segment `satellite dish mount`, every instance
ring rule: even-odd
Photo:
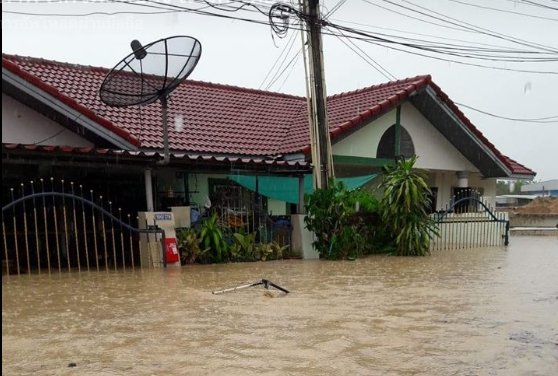
[[[162,119],[164,158],[160,163],[167,164],[170,160],[168,132],[168,105],[167,100],[170,93],[183,81],[188,77],[196,66],[201,55],[201,44],[197,39],[187,36],[174,36],[153,42],[143,47],[137,39],[131,42],[132,53],[119,62],[106,76],[100,88],[100,98],[105,104],[115,107],[126,107],[138,105],[148,105],[160,99],[162,110]]]

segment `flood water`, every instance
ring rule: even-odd
[[[512,237],[509,247],[437,252],[426,258],[404,258],[379,255],[358,260],[340,262],[297,260],[221,265],[190,266],[179,269],[94,272],[2,277],[2,375],[558,375],[558,237]],[[265,278],[292,291],[288,294],[258,286],[214,296],[211,291],[258,281]]]

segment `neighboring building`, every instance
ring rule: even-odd
[[[558,178],[550,180],[528,184],[521,187],[521,192],[529,195],[558,197]]]
[[[522,206],[528,204],[538,197],[535,195],[515,195],[512,194],[508,195],[502,195],[496,196],[496,208],[512,208]]]
[[[306,99],[302,97],[190,80],[183,82],[171,95],[169,101],[170,125],[176,117],[184,129],[170,127],[170,164],[160,165],[163,147],[160,106],[157,102],[144,107],[111,108],[100,101],[98,91],[108,69],[3,54],[2,69],[2,155],[4,188],[17,186],[20,182],[52,177],[70,179],[111,197],[118,197],[119,203],[134,210],[146,210],[152,197],[154,209],[205,202],[208,195],[214,203],[236,208],[250,206],[254,196],[227,178],[233,175],[276,176],[302,178],[312,172]],[[497,178],[533,179],[535,172],[499,152],[428,76],[419,76],[328,97],[327,101],[335,171],[339,177],[368,176],[378,173],[397,156],[418,155],[417,167],[427,170],[429,183],[435,195],[433,210],[439,209],[461,192],[473,189],[494,205]],[[283,201],[269,196],[265,203],[266,209],[274,214],[290,214],[297,209]]]

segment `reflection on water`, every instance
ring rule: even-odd
[[[350,262],[306,261],[296,260],[245,264],[190,266],[181,269],[40,275],[2,277],[2,375],[181,375],[548,375],[558,374],[558,239],[554,237],[514,237],[506,251],[502,248],[438,252],[427,258],[405,258],[377,256]],[[258,281],[266,278],[290,290],[287,296],[274,289],[271,296],[260,286],[214,296],[210,291]]]

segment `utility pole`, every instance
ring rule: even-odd
[[[308,29],[307,38],[309,58],[308,65],[309,75],[307,85],[307,90],[310,98],[309,102],[312,156],[313,161],[314,181],[315,188],[328,188],[329,178],[334,176],[333,164],[327,114],[326,90],[325,86],[322,45],[321,28],[321,20],[319,6],[319,0],[303,0],[303,13],[308,16],[307,27]]]

